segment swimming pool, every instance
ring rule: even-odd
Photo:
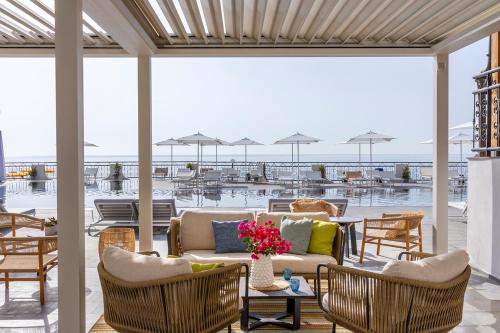
[[[153,195],[155,199],[168,198],[174,198],[178,207],[182,208],[193,207],[262,208],[267,207],[268,199],[273,198],[305,197],[326,198],[347,198],[352,206],[432,206],[432,189],[424,187],[401,189],[394,189],[382,187],[366,188],[343,188],[345,187],[322,189],[288,189],[272,187],[267,187],[255,189],[242,185],[228,188],[204,190],[182,189],[165,189],[160,186],[154,186]],[[0,187],[0,202],[3,198],[4,203],[7,208],[55,208],[57,189],[55,180],[43,182],[33,182],[20,180],[8,182]],[[138,179],[131,179],[123,182],[118,188],[108,181],[98,180],[93,184],[85,186],[85,207],[89,208],[94,207],[94,200],[100,198],[138,198]],[[466,190],[449,192],[449,201],[465,201],[467,196]]]

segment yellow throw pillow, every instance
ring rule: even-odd
[[[218,262],[220,263],[191,263],[192,272],[195,273],[213,269],[225,267],[223,262]],[[170,259],[180,258],[180,257],[173,255],[168,255],[167,258]]]
[[[334,241],[339,225],[336,223],[320,221],[315,220],[312,224],[312,228],[308,250],[307,252],[315,254],[319,254],[331,256],[333,249]]]

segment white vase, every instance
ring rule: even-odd
[[[46,227],[45,228],[45,234],[46,236],[50,236],[57,235],[57,225],[54,226]]]
[[[255,288],[260,288],[269,287],[273,285],[274,281],[274,276],[272,263],[271,256],[267,255],[258,255],[260,259],[252,259],[250,274],[250,279],[249,283]]]

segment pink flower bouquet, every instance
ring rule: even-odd
[[[237,227],[240,232],[238,236],[247,246],[247,251],[252,253],[251,258],[255,260],[259,259],[259,254],[264,255],[279,255],[291,251],[292,246],[291,242],[281,238],[281,236],[278,228],[276,228],[271,220],[269,220],[263,225],[258,226],[256,221],[250,222],[243,222]]]

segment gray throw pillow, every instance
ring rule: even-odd
[[[312,228],[312,220],[308,219],[297,220],[292,220],[284,217],[281,223],[280,227],[280,231],[281,237],[292,243],[292,248],[290,252],[296,254],[305,255],[308,249]]]
[[[219,253],[246,252],[246,244],[241,241],[238,237],[239,232],[238,227],[241,222],[249,222],[246,220],[241,220],[237,221],[212,221],[212,225],[214,234],[216,251],[214,252]],[[200,237],[204,237],[201,234]]]

